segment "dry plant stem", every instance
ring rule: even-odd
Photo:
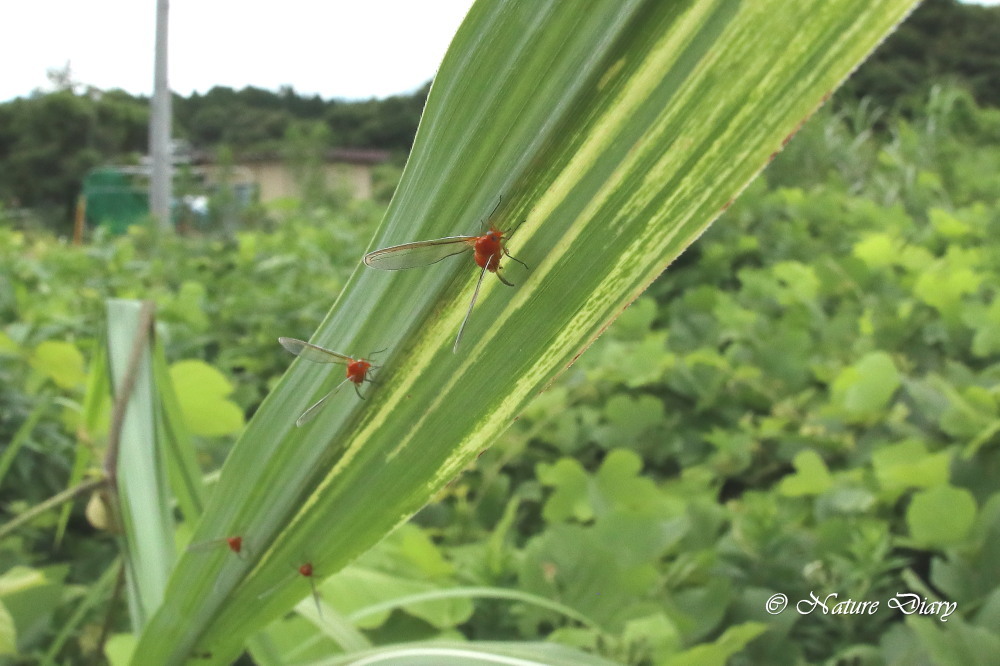
[[[147,343],[152,326],[155,307],[152,301],[144,301],[141,309],[138,328],[131,349],[127,369],[121,385],[115,397],[112,414],[112,418],[107,451],[104,462],[104,469],[105,475],[113,491],[113,495],[117,498],[117,469],[121,430],[124,422],[128,401],[135,384],[142,352]]]
[[[114,402],[107,451],[103,465],[104,477],[86,481],[63,491],[26,511],[0,528],[0,540],[43,513],[77,497],[106,485],[114,491],[109,494],[109,507],[112,513],[113,524],[119,526],[117,500],[117,465],[121,431],[125,416],[127,403],[135,384],[142,352],[148,341],[152,327],[155,307],[152,301],[144,301],[140,314],[140,323],[133,343],[125,376]]]
[[[95,478],[81,483],[65,490],[35,506],[25,511],[11,521],[0,527],[0,540],[43,513],[77,497],[104,486],[106,482],[106,478]]]
[[[143,350],[147,344],[152,329],[155,306],[153,302],[148,300],[143,302],[140,312],[139,323],[131,348],[125,375],[115,397],[112,411],[108,445],[103,467],[106,481],[108,485],[107,502],[112,532],[118,534],[122,532],[120,501],[117,482],[117,472],[121,435],[128,402],[135,385]]]

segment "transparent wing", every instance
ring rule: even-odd
[[[335,363],[348,364],[354,361],[353,358],[325,348],[321,347],[296,339],[284,337],[279,337],[278,341],[286,350],[309,361],[319,363]]]
[[[332,390],[301,414],[296,421],[296,426],[300,427],[312,420],[317,415],[319,411],[326,402],[339,391],[342,386],[350,380],[345,379]]]
[[[425,241],[413,242],[381,249],[366,254],[363,259],[364,263],[370,267],[383,270],[399,270],[432,264],[454,255],[473,249],[473,244],[477,237],[473,236],[457,236]]]
[[[243,544],[241,537],[236,537],[236,544],[234,548],[234,538],[218,538],[200,542],[189,544],[186,550],[190,552],[213,550],[218,550],[223,544],[240,559],[245,559],[250,550]]]
[[[226,538],[217,538],[209,540],[193,543],[188,545],[186,549],[189,552],[195,552],[213,550],[218,549],[222,544],[226,544]]]

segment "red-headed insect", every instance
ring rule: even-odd
[[[187,551],[197,551],[209,549],[217,547],[224,543],[232,552],[242,557],[243,543],[243,538],[238,536],[213,539],[188,545]]]
[[[332,390],[302,413],[296,422],[296,426],[301,426],[315,417],[321,407],[346,383],[352,382],[359,398],[364,399],[359,390],[359,386],[366,381],[373,381],[366,375],[372,370],[378,367],[366,360],[354,358],[301,340],[279,336],[278,342],[288,351],[309,361],[317,363],[336,363],[346,365],[346,378]],[[381,350],[372,354],[380,353],[386,350]]]
[[[322,619],[322,611],[319,594],[316,585],[314,575],[314,571],[312,563],[307,561],[298,567],[295,574],[309,579],[311,590],[316,606],[318,614]],[[262,593],[258,598],[264,598],[272,594],[290,581],[291,577],[283,580],[277,585]]]
[[[482,282],[486,272],[493,272],[502,283],[508,286],[514,286],[499,273],[502,257],[506,256],[526,267],[525,263],[509,254],[505,244],[514,231],[502,231],[491,224],[488,231],[478,236],[459,236],[407,243],[377,250],[365,255],[363,261],[369,267],[384,270],[400,270],[433,264],[451,256],[457,255],[471,250],[476,264],[482,269],[474,291],[465,317],[460,328],[453,347],[453,352],[457,352],[460,341],[478,296]]]

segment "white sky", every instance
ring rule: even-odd
[[[238,89],[250,85],[274,91],[287,84],[301,94],[318,94],[324,98],[368,98],[410,92],[433,77],[447,47],[473,0],[284,0],[265,2],[230,0],[170,0],[170,89],[186,96],[194,91],[205,92],[217,84]],[[151,94],[156,0],[0,0],[0,102],[50,88],[46,71],[62,68],[69,62],[74,80],[103,89],[122,88],[133,94]],[[1000,0],[970,0],[982,4],[998,4]]]
[[[474,0],[284,0],[260,3],[234,0],[171,0],[169,36],[170,60],[168,79],[172,90],[186,96],[194,91],[207,92],[215,84],[240,89],[249,85],[272,90],[288,84],[301,94],[318,94],[324,98],[370,98],[410,92],[433,77],[449,43]],[[156,0],[0,0],[0,102],[50,88],[46,70],[63,68],[69,62],[74,80],[103,89],[121,88],[133,94],[152,94]]]

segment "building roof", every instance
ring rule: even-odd
[[[327,151],[325,156],[327,163],[342,163],[362,165],[373,165],[387,162],[391,156],[390,151],[378,149],[364,148],[335,148]],[[247,153],[234,158],[233,162],[239,164],[270,162],[286,162],[288,157],[277,151],[255,153]],[[217,161],[214,153],[200,152],[192,157],[192,162],[199,164],[213,164]]]

